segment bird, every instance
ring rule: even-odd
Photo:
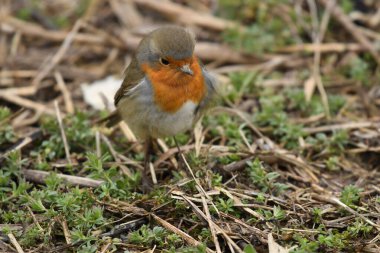
[[[153,151],[153,141],[158,138],[173,137],[179,150],[180,148],[174,136],[193,128],[195,124],[207,110],[215,99],[216,89],[216,81],[213,75],[209,73],[194,52],[196,42],[194,34],[182,27],[173,25],[161,27],[147,34],[140,42],[130,63],[124,73],[124,80],[113,98],[116,110],[100,122],[105,122],[108,128],[124,120],[137,137],[145,142],[144,170],[142,178],[145,188],[152,188],[148,177],[150,158]]]

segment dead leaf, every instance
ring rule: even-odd
[[[87,104],[98,110],[103,110],[106,106],[112,110],[114,109],[113,101],[114,95],[120,86],[123,81],[112,76],[109,76],[104,79],[96,81],[90,84],[85,83],[81,85],[81,87],[84,99]]]
[[[269,253],[289,253],[290,251],[290,249],[287,249],[281,246],[275,242],[273,236],[271,232],[268,236],[268,245]]]
[[[305,81],[304,86],[304,90],[305,98],[306,102],[310,102],[312,97],[315,90],[316,84],[316,82],[313,76],[311,76]]]

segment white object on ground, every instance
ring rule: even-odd
[[[110,110],[114,110],[115,108],[113,101],[114,101],[114,95],[121,85],[122,81],[121,79],[118,79],[113,76],[109,76],[104,79],[96,81],[90,84],[86,83],[82,84],[81,88],[84,99],[85,102],[92,107],[97,110],[104,110],[107,106]]]

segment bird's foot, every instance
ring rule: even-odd
[[[146,175],[145,174],[142,178],[142,182],[141,189],[144,194],[150,193],[153,190],[154,186],[152,180]]]

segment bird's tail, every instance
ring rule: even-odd
[[[97,125],[101,125],[105,124],[106,127],[112,127],[119,123],[122,119],[118,112],[116,111],[114,111],[108,116],[97,121],[96,122]]]

